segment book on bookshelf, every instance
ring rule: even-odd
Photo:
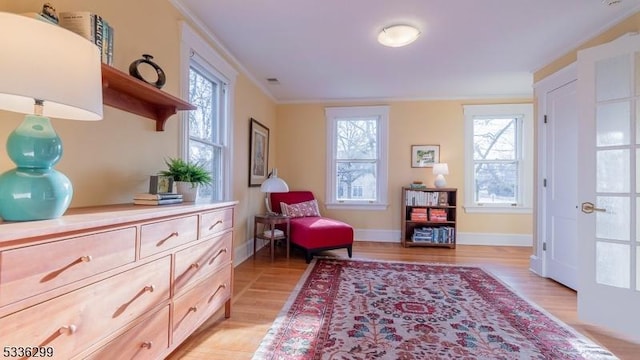
[[[165,205],[182,203],[182,198],[177,198],[173,199],[159,199],[155,200],[139,199],[134,199],[134,204],[139,205]]]
[[[443,222],[447,221],[447,213],[445,209],[434,208],[430,208],[432,209],[429,209],[429,220],[433,222]]]
[[[99,15],[86,11],[72,11],[68,12],[60,12],[58,25],[63,27],[85,38],[95,44],[99,49],[102,61],[107,64],[112,64],[113,50],[113,29],[104,18]]]
[[[22,13],[21,15],[34,19],[49,23],[55,25],[57,24],[49,18],[39,13],[33,12],[29,12],[25,13]]]
[[[154,200],[175,199],[182,199],[182,194],[172,193],[159,193],[155,194],[149,193],[139,193],[134,195],[134,200]]]

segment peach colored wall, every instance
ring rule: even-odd
[[[531,102],[531,99],[503,99],[482,101],[396,101],[388,103],[360,103],[356,105],[390,105],[389,136],[389,208],[385,211],[352,211],[323,209],[324,213],[352,224],[357,229],[384,230],[400,230],[401,187],[419,179],[427,184],[433,184],[433,175],[429,172],[432,168],[410,168],[410,148],[412,144],[431,144],[440,145],[440,161],[449,163],[450,174],[447,178],[448,186],[459,188],[458,203],[462,205],[464,194],[464,119],[462,106],[466,104],[520,102]],[[285,179],[292,189],[307,189],[314,192],[324,205],[326,164],[326,131],[324,110],[325,106],[351,106],[355,104],[319,104],[282,104],[277,107],[278,131],[277,147],[279,176]],[[532,234],[532,215],[502,215],[466,214],[460,205],[458,212],[459,231],[471,233]]]
[[[130,202],[133,193],[146,191],[149,176],[164,168],[164,159],[179,154],[179,116],[175,115],[168,119],[165,132],[155,132],[155,121],[105,106],[103,121],[88,122],[51,119],[64,144],[64,155],[57,168],[70,178],[74,186],[74,196],[71,206],[75,207]],[[128,73],[128,65],[145,53],[150,53],[167,74],[167,82],[162,90],[180,97],[180,22],[184,18],[168,1],[148,0],[115,0],[103,1],[57,0],[53,4],[58,12],[78,10],[92,11],[101,15],[114,27],[115,40],[114,67]],[[276,132],[275,102],[254,85],[245,74],[239,73],[234,94],[234,119],[232,140],[233,164],[233,184],[230,198],[240,201],[237,209],[235,243],[236,248],[244,244],[250,233],[247,227],[253,214],[263,211],[262,195],[257,188],[248,189],[248,149],[249,117],[255,117]],[[0,0],[0,11],[19,13],[40,11],[43,0]],[[5,143],[8,135],[20,122],[24,115],[0,111],[0,146]],[[4,150],[0,152],[0,172],[13,167]],[[271,164],[276,160],[275,143],[271,142]],[[272,132],[272,139],[277,137]]]
[[[579,45],[575,48],[570,50],[565,54],[538,70],[534,74],[534,83],[539,81],[577,60],[577,51],[609,42],[629,32],[640,32],[640,12],[637,12],[609,28],[605,31]]]

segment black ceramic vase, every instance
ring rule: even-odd
[[[152,61],[153,56],[146,54],[142,54],[143,58],[136,60],[130,64],[129,69],[130,75],[141,80],[150,84],[160,89],[163,87],[166,81],[166,77],[164,72],[156,63]],[[147,64],[154,68],[157,74],[157,80],[154,82],[149,81],[142,76],[137,68],[142,64]]]

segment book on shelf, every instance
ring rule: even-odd
[[[182,198],[176,198],[172,199],[158,199],[154,200],[142,199],[134,199],[134,204],[139,205],[165,205],[182,203]]]
[[[443,222],[447,221],[447,213],[445,209],[433,208],[429,210],[429,217],[430,221],[435,222]]]
[[[273,232],[273,237],[275,238],[282,237],[284,236],[284,232],[282,230],[278,229],[274,229]],[[272,231],[269,229],[267,229],[263,231],[263,237],[267,238],[271,238],[272,234]]]
[[[25,12],[27,13],[22,13],[21,15],[34,19],[42,21],[55,25],[57,25],[57,23],[56,23],[49,18],[45,16],[40,13],[32,12]]]
[[[174,199],[182,199],[182,194],[172,193],[159,193],[155,194],[149,193],[139,193],[134,195],[134,200],[153,200]]]
[[[58,25],[71,31],[85,38],[93,43],[98,47],[101,56],[102,62],[111,65],[113,60],[113,29],[104,18],[97,14],[87,11],[69,11],[69,12],[60,12]]]
[[[411,211],[410,216],[410,220],[413,221],[428,221],[427,210],[426,208],[413,208]]]

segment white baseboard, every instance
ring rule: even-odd
[[[354,229],[354,238],[361,241],[382,242],[395,242],[400,243],[401,232],[398,230],[382,230],[360,229]]]
[[[531,255],[530,258],[530,271],[531,271],[536,274],[543,277],[546,277],[544,273],[543,262],[541,258],[536,255]]]
[[[253,256],[253,242],[254,242],[253,238],[250,238],[245,241],[244,245],[239,247],[235,249],[234,254],[234,268],[240,264]],[[260,239],[256,245],[257,252],[269,243],[268,242]]]
[[[475,233],[458,233],[457,240],[457,244],[462,245],[508,246],[532,246],[533,242],[531,234],[497,234]],[[361,229],[354,229],[354,236],[357,241],[384,242],[400,243],[401,232],[398,230],[383,230]],[[234,266],[238,265],[253,255],[253,238],[249,238],[242,246],[235,249],[234,258]],[[538,274],[540,273],[541,265],[537,257],[534,265],[534,256],[531,257],[531,270]],[[257,245],[258,250],[267,245],[267,242],[259,241]]]
[[[464,245],[476,245],[499,246],[532,246],[533,243],[532,234],[500,234],[478,233],[461,233],[459,232],[456,240],[457,244]]]

